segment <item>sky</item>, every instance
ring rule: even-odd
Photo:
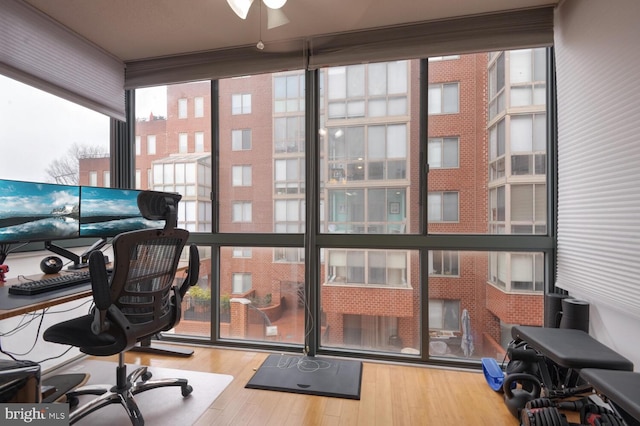
[[[37,184],[18,182],[0,182],[0,218],[4,215],[13,215],[18,213],[31,214],[49,214],[54,207],[79,205],[79,189],[76,187],[60,187],[56,185]]]
[[[75,143],[79,145],[100,146],[107,150],[109,146],[109,117],[16,81],[0,74],[0,179],[7,179],[46,182],[52,181],[45,171],[52,161],[67,157],[69,148]],[[158,88],[140,89],[136,101],[136,116],[148,117],[150,112],[166,116],[166,87],[162,86]]]

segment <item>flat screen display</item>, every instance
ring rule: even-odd
[[[79,218],[79,187],[63,185],[0,179],[0,243],[11,243],[41,241],[48,241],[78,238],[80,225]]]
[[[96,237],[101,238],[114,237],[120,233],[135,230],[151,228],[164,228],[164,221],[152,221],[144,218],[141,214],[137,204],[137,196],[142,191],[125,189],[81,186],[80,191],[80,237]]]

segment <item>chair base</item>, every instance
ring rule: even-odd
[[[189,396],[193,390],[186,379],[176,378],[171,378],[155,380],[149,380],[151,375],[146,366],[138,368],[126,377],[126,367],[122,354],[117,368],[118,382],[117,386],[107,385],[89,385],[78,388],[66,394],[67,400],[70,406],[69,424],[73,424],[86,416],[103,407],[113,404],[122,404],[133,426],[144,426],[144,419],[134,398],[136,394],[152,389],[169,386],[179,386],[183,397]],[[98,395],[98,397],[77,408],[80,395]]]

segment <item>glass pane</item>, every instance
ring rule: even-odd
[[[303,167],[305,156],[305,111],[297,106],[305,104],[304,71],[290,71],[288,72],[247,76],[243,78],[223,79],[219,81],[220,141],[218,178],[220,190],[219,225],[220,232],[265,233],[298,233],[303,230],[305,217],[297,210],[304,200],[304,171]],[[234,94],[243,94],[251,99],[252,111],[242,115],[232,115],[230,103]],[[254,143],[243,143],[242,151],[234,150],[230,138],[234,133],[240,131],[250,136]],[[232,185],[233,167],[242,167],[242,172],[236,175],[242,179],[242,186]],[[278,110],[276,98],[286,99],[290,106],[283,110]],[[337,73],[335,77],[343,84],[344,73]],[[337,149],[344,150],[344,145],[337,142]],[[241,208],[237,203],[242,203],[242,211],[233,211]],[[276,92],[272,93],[272,86]]]
[[[415,351],[420,349],[420,277],[417,251],[383,250],[355,250],[326,248],[322,250],[321,258],[326,259],[322,266],[321,277],[322,324],[321,345],[324,347],[399,353],[407,347]],[[357,301],[356,307],[352,301]]]
[[[427,176],[427,202],[428,218],[427,229],[429,233],[468,233],[472,234],[533,233],[546,228],[546,217],[533,218],[532,203],[534,198],[530,197],[527,218],[511,209],[525,207],[507,196],[513,193],[512,185],[534,185],[546,181],[547,120],[544,100],[540,103],[532,99],[535,84],[544,91],[546,87],[545,77],[533,83],[532,79],[544,75],[538,70],[546,70],[545,50],[520,49],[515,51],[495,52],[461,55],[454,61],[428,61],[429,90],[429,112],[445,112],[449,107],[448,101],[456,99],[453,88],[459,88],[459,108],[454,112],[446,114],[438,113],[429,116],[427,134],[431,143],[429,147],[429,172]],[[457,193],[457,210],[451,198],[448,205],[438,194],[445,192]],[[434,141],[443,141],[444,150],[439,153]],[[478,200],[489,200],[489,211],[484,211],[488,206]]]
[[[244,247],[242,252],[247,254],[237,257],[238,247],[222,247],[220,254],[220,303],[219,318],[221,339],[227,339],[294,344],[303,344],[305,335],[305,318],[306,314],[304,294],[304,275],[303,252],[302,248],[286,248]],[[266,263],[271,266],[265,268]]]
[[[390,110],[382,105],[390,105],[386,90],[394,90],[394,102],[408,103],[411,95],[418,97],[419,90],[415,85],[409,90],[411,74],[418,75],[419,61],[399,61],[393,62],[330,68],[322,71],[320,75],[327,79],[319,85],[331,94],[341,91],[342,80],[337,77],[341,74],[355,75],[367,82],[355,101],[362,99],[369,108],[366,114],[360,117],[350,117],[347,127],[345,121],[330,114],[321,116],[321,157],[328,160],[320,165],[327,168],[320,171],[320,177],[326,176],[328,180],[320,183],[321,190],[320,198],[329,202],[323,205],[321,232],[337,233],[383,233],[414,232],[409,225],[407,202],[409,190],[418,199],[419,183],[416,176],[413,183],[407,170],[412,167],[417,170],[419,155],[419,141],[411,136],[409,130],[414,119],[417,125],[419,114],[390,116]],[[390,198],[391,192],[401,194],[397,201]],[[330,105],[321,105],[320,111],[330,111]],[[416,210],[414,220],[417,225],[419,216]],[[321,100],[327,99],[321,94]],[[346,102],[352,102],[351,96]],[[333,89],[335,83],[339,88]]]
[[[182,193],[181,204],[192,206],[194,212],[202,210],[211,211],[211,199],[207,194],[211,194],[211,108],[210,83],[206,81],[136,89],[136,111],[135,134],[142,141],[149,141],[153,137],[156,147],[152,154],[143,146],[141,151],[146,155],[137,155],[135,159],[135,167],[140,177],[139,188]],[[178,226],[195,230],[211,230],[211,218],[194,214],[188,220],[184,215],[188,210],[179,209]],[[239,96],[233,99],[240,112],[246,105],[246,98]],[[241,146],[241,132],[236,136],[239,149]],[[242,183],[242,170],[238,169],[238,182]],[[231,150],[231,140],[227,143]],[[233,176],[230,169],[229,180]]]
[[[527,324],[543,326],[543,253],[475,252],[468,251],[452,252],[430,252],[429,294],[428,298],[430,339],[428,347],[430,357],[479,359],[485,357],[492,357],[501,361],[505,354],[505,349],[511,338],[509,324]]]

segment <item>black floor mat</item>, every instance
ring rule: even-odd
[[[362,371],[362,365],[361,361],[341,360],[315,357],[278,354],[270,354],[246,385],[246,388],[269,390],[353,399],[360,400],[360,395]]]

